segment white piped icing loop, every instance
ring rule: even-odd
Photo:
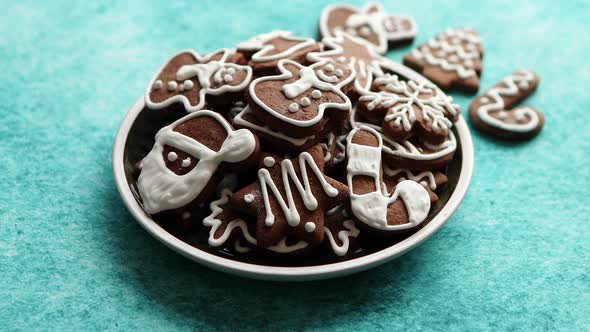
[[[203,110],[188,115],[159,130],[155,138],[155,143],[151,151],[140,163],[141,172],[138,179],[138,190],[143,202],[144,210],[148,213],[152,214],[167,210],[183,207],[195,199],[201,192],[216,171],[221,162],[237,163],[246,159],[256,150],[256,140],[253,134],[247,129],[233,130],[227,121],[220,114],[207,110]],[[197,141],[174,130],[179,124],[200,116],[206,116],[214,119],[227,131],[227,137],[218,151],[214,151]],[[200,160],[186,175],[178,175],[168,169],[162,155],[163,148],[167,145],[185,152]],[[187,159],[190,166],[190,157],[183,161],[183,167]]]
[[[308,177],[306,163],[319,181],[325,193],[330,197],[336,197],[338,194],[338,190],[329,184],[325,179],[312,157],[308,152],[303,152],[298,157],[300,172],[302,180],[299,179],[291,160],[285,158],[281,163],[281,171],[283,184],[287,200],[285,201],[281,193],[272,178],[268,170],[263,168],[258,170],[258,177],[264,203],[266,216],[265,223],[268,227],[274,224],[275,217],[270,205],[268,187],[281,207],[288,224],[293,227],[299,225],[300,221],[300,216],[294,201],[294,198],[290,183],[293,182],[301,197],[306,208],[310,211],[314,211],[318,206],[318,202],[312,192]]]

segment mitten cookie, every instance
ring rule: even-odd
[[[253,69],[256,76],[260,76],[269,75],[277,73],[276,68],[279,60],[284,59],[289,59],[302,64],[306,64],[306,54],[310,52],[321,51],[321,44],[310,38],[295,37],[290,32],[284,31],[275,31],[258,35],[237,45],[237,49],[238,53],[242,54],[246,60]]]
[[[351,212],[361,222],[372,229],[388,232],[404,231],[420,225],[427,217],[430,207],[430,197],[426,189],[416,182],[408,180],[399,182],[392,193],[388,194],[382,186],[382,172],[381,155],[383,144],[381,137],[374,129],[366,127],[352,129],[347,139],[346,155],[347,159],[347,180],[350,191]]]
[[[382,122],[382,129],[384,134],[394,140],[406,140],[415,135],[419,135],[424,141],[434,144],[440,144],[448,138],[450,130],[453,124],[459,117],[460,113],[459,106],[452,102],[452,98],[446,95],[429,82],[425,81],[419,83],[411,80],[407,81],[400,80],[397,75],[388,73],[375,79],[373,85],[373,91],[362,91],[357,107],[359,113],[366,118]]]
[[[475,127],[487,133],[500,137],[508,139],[527,139],[536,136],[542,129],[544,122],[544,117],[542,113],[532,108],[524,106],[524,107],[511,108],[526,98],[535,91],[539,83],[539,78],[534,72],[527,70],[519,70],[506,77],[500,82],[474,100],[469,107],[469,113],[471,121]]]
[[[189,113],[203,109],[209,104],[230,103],[234,100],[239,99],[252,79],[252,71],[250,67],[227,62],[228,58],[232,52],[228,49],[222,49],[205,56],[202,56],[191,50],[181,52],[168,60],[152,79],[145,94],[145,102],[147,107],[151,109],[161,109],[176,103],[181,103]]]
[[[376,3],[371,3],[360,9],[344,4],[339,4],[328,6],[323,10],[320,20],[319,29],[320,38],[333,36],[338,32],[344,31],[350,35],[358,37],[366,41],[379,53],[384,54],[388,48],[410,43],[413,41],[417,31],[415,22],[411,17],[387,15],[380,4]]]
[[[182,208],[186,206],[204,201],[215,189],[218,179],[222,172],[223,166],[242,166],[256,159],[259,151],[258,142],[255,136],[249,131],[245,129],[234,130],[231,126],[220,114],[206,110],[202,110],[186,116],[163,128],[156,134],[154,146],[145,158],[140,162],[140,172],[137,184],[139,193],[142,200],[144,209],[147,213],[155,214],[163,211]]]
[[[278,64],[281,75],[260,77],[252,82],[249,87],[250,107],[255,116],[259,118],[274,130],[289,134],[294,137],[304,137],[319,134],[329,119],[343,123],[350,117],[351,101],[340,89],[353,81],[355,74],[354,70],[345,65],[329,61],[317,62],[307,67],[290,60],[281,60]]]
[[[431,80],[438,86],[445,91],[453,89],[459,90],[468,93],[477,93],[480,83],[479,79],[482,69],[483,48],[479,36],[475,31],[468,29],[460,29],[456,30],[450,29],[427,42],[421,45],[403,58],[404,64],[416,70]]]
[[[312,247],[317,245],[324,239],[324,215],[328,210],[345,201],[348,197],[348,188],[343,184],[324,175],[324,156],[321,147],[317,146],[300,154],[295,159],[287,159],[273,154],[263,154],[262,160],[258,174],[258,181],[240,190],[231,197],[231,206],[249,215],[256,217],[256,232],[257,246],[262,249],[277,246],[283,250],[287,247],[297,244]]]

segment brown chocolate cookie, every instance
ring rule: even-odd
[[[190,205],[202,202],[214,191],[224,167],[246,165],[257,158],[259,150],[258,138],[246,129],[234,130],[230,124],[219,114],[206,109],[190,114],[159,130],[155,138],[155,144],[146,157],[141,161],[140,172],[137,182],[138,191],[141,197],[144,209],[147,213],[154,214],[169,210],[180,209]]]
[[[289,59],[302,64],[306,64],[306,54],[310,52],[316,52],[321,50],[321,44],[310,38],[295,37],[290,32],[284,31],[274,31],[269,33],[261,34],[241,43],[237,47],[237,52],[242,55],[253,69],[256,76],[260,76],[276,74],[278,61],[284,59]]]
[[[161,109],[180,102],[189,113],[203,109],[209,104],[230,103],[241,96],[245,91],[252,78],[252,71],[250,67],[227,62],[231,52],[227,49],[222,49],[205,56],[201,56],[193,51],[184,51],[169,59],[152,79],[145,94],[146,106],[151,109]]]
[[[393,168],[385,164],[383,166],[383,182],[386,184],[387,190],[390,194],[394,192],[398,183],[407,180],[415,181],[424,187],[428,192],[432,203],[438,201],[438,196],[436,195],[436,191],[445,184],[448,180],[447,176],[443,173],[439,171],[414,171],[406,169]]]
[[[387,15],[380,4],[376,3],[370,3],[361,9],[345,4],[339,4],[328,6],[323,10],[320,20],[319,27],[320,38],[329,37],[333,36],[338,32],[345,32],[352,36],[360,38],[366,41],[379,53],[384,54],[388,48],[410,43],[413,41],[417,31],[415,22],[411,17],[401,16]]]
[[[454,89],[468,93],[477,93],[480,83],[479,78],[482,70],[483,46],[477,33],[470,29],[450,29],[443,33],[423,44],[405,56],[403,60],[404,64],[416,70],[431,80],[438,86],[445,91]]]
[[[530,107],[523,107],[511,108],[525,99],[536,90],[539,83],[539,78],[534,72],[527,70],[519,70],[506,77],[496,85],[479,96],[470,104],[469,111],[470,120],[476,128],[495,136],[508,139],[528,139],[537,135],[541,130],[544,123],[544,117],[542,113]]]
[[[256,217],[256,231],[257,247],[264,248],[274,247],[273,251],[278,252],[298,243],[302,248],[315,246],[322,242],[324,235],[324,216],[326,211],[344,202],[348,197],[348,188],[343,184],[324,175],[324,155],[320,146],[316,146],[300,154],[295,159],[286,159],[276,155],[268,154],[263,154],[258,172],[258,180],[235,193],[231,199],[231,206],[237,210]]]

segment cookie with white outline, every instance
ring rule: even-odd
[[[213,247],[219,247],[223,245],[229,240],[239,240],[241,239],[251,245],[256,245],[256,239],[250,234],[254,234],[253,230],[249,229],[249,224],[238,214],[230,208],[228,202],[233,193],[228,189],[224,189],[218,199],[211,202],[210,205],[211,214],[204,218],[202,222],[204,226],[209,228],[208,244]],[[242,248],[245,245],[241,244]]]
[[[542,129],[544,122],[544,117],[542,113],[528,106],[512,108],[525,99],[534,92],[539,84],[539,77],[533,72],[529,70],[518,70],[504,78],[503,80],[473,100],[469,107],[469,114],[471,122],[477,129],[497,137],[516,140],[529,139],[537,135]]]
[[[279,60],[288,59],[302,64],[306,64],[306,54],[310,52],[316,52],[321,50],[321,44],[310,38],[305,38],[293,36],[290,32],[277,30],[255,36],[250,39],[240,43],[237,47],[237,51],[253,69],[256,76],[263,76],[277,73],[277,65]]]
[[[474,30],[468,29],[450,29],[419,46],[403,58],[403,63],[417,71],[428,78],[444,91],[457,90],[467,93],[476,93],[479,88],[482,69],[483,48],[480,37]]]
[[[155,137],[155,142],[150,152],[140,163],[140,172],[137,182],[137,186],[144,210],[148,213],[155,214],[170,210],[181,210],[203,202],[213,193],[224,171],[230,168],[243,168],[253,161],[258,160],[259,146],[257,138],[249,130],[243,129],[235,130],[220,114],[207,110],[202,110],[188,115],[159,130]]]
[[[417,32],[416,24],[413,18],[407,16],[391,15],[386,14],[382,6],[378,3],[370,3],[360,9],[346,4],[339,4],[327,6],[322,12],[320,20],[319,29],[320,38],[333,36],[339,32],[345,32],[351,35],[367,41],[378,53],[383,54],[390,48],[411,43]]]
[[[183,105],[186,111],[193,112],[204,109],[207,105],[228,104],[235,100],[241,98],[252,78],[252,71],[250,67],[227,62],[232,52],[228,49],[222,49],[205,56],[200,55],[192,50],[182,51],[168,60],[151,80],[145,94],[145,102],[147,107],[151,109],[162,109],[177,103]]]

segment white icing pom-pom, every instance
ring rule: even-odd
[[[325,71],[331,72],[335,70],[334,66],[332,64],[328,64],[329,65],[326,65],[325,69],[327,70]]]
[[[244,201],[247,203],[252,203],[254,200],[254,195],[250,193],[251,194],[248,194],[244,195]]]
[[[229,74],[225,74],[223,78],[225,82],[229,82],[228,83],[233,81],[233,76]]]
[[[264,158],[263,162],[266,167],[270,167],[274,166],[275,162],[276,162],[274,158],[269,156],[268,156]]]
[[[176,153],[172,151],[173,152],[169,152],[168,156],[167,154],[167,159],[171,162],[172,162],[176,161],[178,157]]]
[[[157,90],[161,88],[163,86],[163,82],[160,80],[156,80],[153,85],[153,88]]]
[[[319,99],[322,95],[321,91],[316,89],[317,90],[313,90],[311,94],[312,98],[317,99]]]
[[[176,91],[176,90],[178,86],[177,82],[173,81],[169,81],[167,85],[167,89],[170,91]]]
[[[316,227],[315,223],[311,222],[307,222],[304,227],[305,227],[305,230],[310,233],[313,232],[316,228]]]
[[[187,158],[183,160],[181,166],[186,168],[186,167],[190,166],[191,162],[191,158],[189,157],[188,157]]]
[[[299,107],[297,103],[291,103],[288,107],[288,111],[292,113],[294,113],[298,111]]]
[[[339,78],[343,76],[343,71],[341,69],[337,69],[334,73],[335,76]]]
[[[185,90],[187,90],[192,89],[194,85],[193,81],[189,80],[185,80],[183,83]]]
[[[311,103],[310,99],[306,97],[304,97],[300,100],[300,104],[305,107],[310,105]]]

